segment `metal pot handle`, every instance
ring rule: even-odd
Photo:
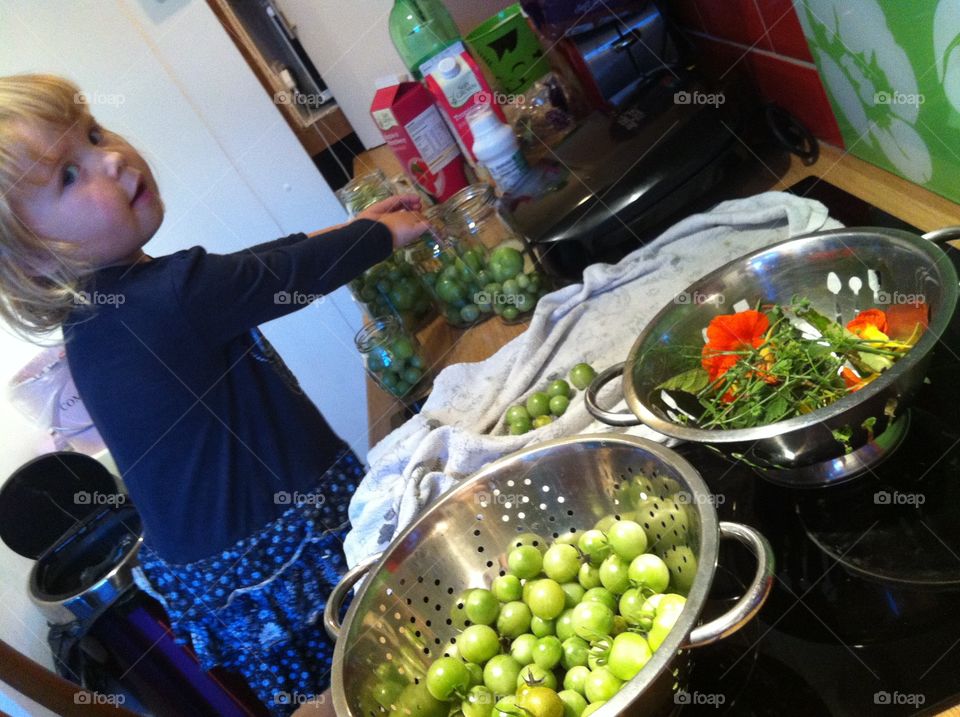
[[[774,558],[772,546],[764,536],[752,528],[742,524],[729,522],[719,522],[720,538],[734,538],[750,548],[757,559],[757,570],[753,581],[733,608],[719,617],[691,631],[683,647],[698,647],[710,644],[729,636],[741,628],[753,618],[765,602],[772,588],[774,576]]]
[[[941,244],[951,240],[960,239],[960,226],[950,226],[931,231],[923,234],[921,237],[936,244]]]
[[[600,389],[608,383],[621,375],[625,365],[625,361],[609,367],[600,373],[587,388],[584,399],[587,410],[595,418],[611,426],[623,426],[627,427],[641,425],[640,421],[631,413],[622,413],[605,410],[599,407],[597,396]]]
[[[380,559],[383,553],[378,553],[363,561],[347,572],[333,589],[325,605],[323,617],[325,630],[332,640],[338,640],[343,626],[339,623],[339,613],[348,593],[359,580],[363,578]]]

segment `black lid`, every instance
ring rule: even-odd
[[[112,474],[98,461],[87,455],[71,452],[55,452],[35,458],[17,469],[0,489],[0,537],[7,546],[22,556],[36,559],[52,546],[79,522],[107,506],[118,506],[124,503]]]

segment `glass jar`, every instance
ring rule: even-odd
[[[426,394],[430,385],[430,377],[422,347],[412,333],[406,332],[396,317],[388,315],[376,317],[365,323],[355,337],[355,344],[362,356],[367,373],[384,391],[406,403],[414,402]]]
[[[506,323],[515,323],[526,320],[535,307],[540,297],[551,290],[548,279],[539,269],[534,258],[527,248],[524,238],[507,223],[499,211],[493,188],[486,184],[474,184],[463,189],[442,205],[442,214],[447,230],[451,236],[462,244],[469,243],[484,248],[485,254],[479,274],[485,280],[483,287],[484,300],[489,296],[493,311]]]
[[[406,250],[399,250],[386,260],[372,267],[347,284],[354,298],[362,307],[369,318],[391,314],[399,318],[408,331],[415,331],[433,317],[433,307],[429,295],[421,284]],[[338,198],[352,218],[371,205],[395,195],[396,191],[382,171],[377,171],[358,177],[336,192]]]
[[[477,324],[493,315],[492,299],[482,289],[489,281],[485,270],[486,252],[483,246],[474,242],[447,236],[433,224],[436,230],[412,247],[411,254],[422,283],[431,295],[438,311],[451,326],[464,328]]]

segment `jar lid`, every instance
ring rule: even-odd
[[[373,349],[384,344],[393,339],[400,330],[400,324],[395,316],[380,316],[375,317],[364,323],[363,327],[357,332],[354,339],[357,349],[362,353],[368,353]]]

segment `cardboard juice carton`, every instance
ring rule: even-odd
[[[437,202],[442,202],[470,183],[465,159],[444,121],[431,93],[419,83],[392,79],[380,81],[371,108],[371,113],[384,138],[410,178]]]

